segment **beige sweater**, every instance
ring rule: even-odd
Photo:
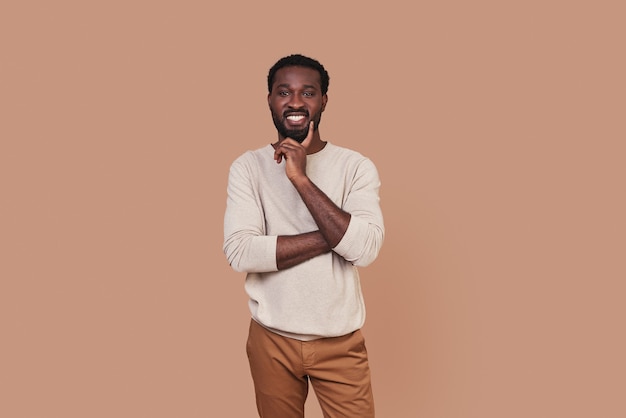
[[[384,228],[378,194],[380,183],[377,171],[373,163],[359,153],[328,143],[323,150],[307,156],[307,175],[335,204],[351,215],[350,223],[342,240],[332,251],[285,270],[278,271],[276,261],[276,244],[278,235],[293,235],[318,230],[317,225],[284,171],[284,161],[278,165],[273,158],[274,150],[271,145],[245,153],[234,161],[230,168],[224,224],[224,251],[231,266],[237,271],[247,273],[245,287],[249,297],[249,306],[253,319],[270,330],[289,337],[304,340],[345,335],[361,327],[365,319],[365,308],[356,266],[366,266],[376,258],[383,242]]]

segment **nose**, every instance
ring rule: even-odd
[[[288,105],[290,108],[299,109],[304,107],[304,103],[300,94],[294,94],[290,96],[290,101],[289,99]]]

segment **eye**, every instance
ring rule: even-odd
[[[305,92],[304,91],[303,96],[308,97],[313,97],[314,95],[314,93],[312,92]]]
[[[289,95],[289,92],[284,90],[280,91],[278,93],[279,96],[285,97]]]

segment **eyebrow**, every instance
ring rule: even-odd
[[[312,85],[305,84],[303,87],[305,89],[319,89],[319,87]],[[290,84],[286,83],[284,83],[277,85],[276,88],[282,88],[280,87],[289,88],[291,87]]]

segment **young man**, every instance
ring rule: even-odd
[[[303,417],[309,381],[314,388],[325,417],[375,417],[367,354],[360,329],[365,321],[365,309],[356,267],[369,265],[377,256],[383,241],[384,229],[378,194],[380,183],[376,168],[371,161],[360,154],[321,139],[319,125],[328,100],[329,75],[319,61],[300,55],[290,55],[277,61],[268,73],[268,102],[274,124],[278,132],[278,140],[273,144],[245,153],[234,161],[229,172],[227,204],[224,223],[224,251],[233,269],[247,273],[245,285],[252,317],[247,345],[247,351],[255,389],[258,412],[261,417],[280,418]]]

